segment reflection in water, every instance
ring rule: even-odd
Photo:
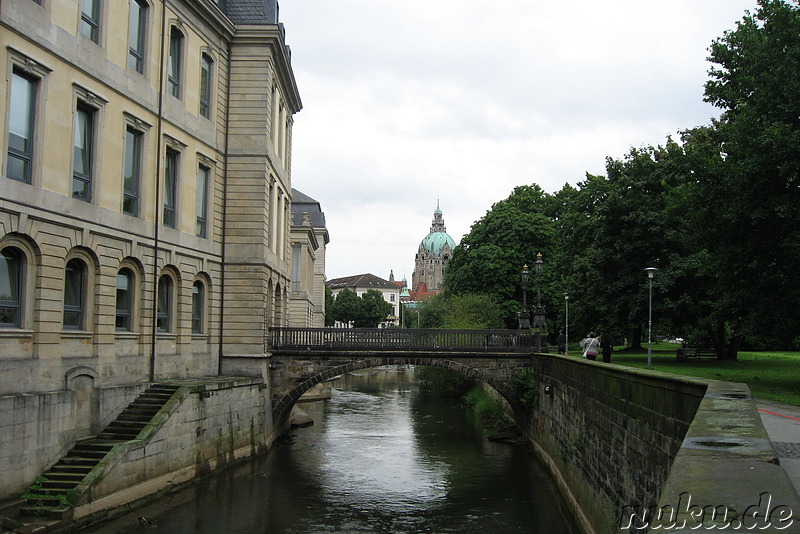
[[[459,404],[417,391],[409,369],[390,368],[348,376],[335,383],[332,399],[301,405],[316,420],[313,426],[293,431],[293,439],[275,445],[267,455],[211,477],[185,491],[112,522],[94,532],[245,533],[444,533],[448,532],[555,533],[575,531],[564,519],[553,483],[527,448],[487,442],[481,428]],[[157,528],[142,527],[136,520],[141,516],[155,521]]]

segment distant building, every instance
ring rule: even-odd
[[[319,202],[295,189],[292,189],[292,221],[290,232],[292,255],[291,288],[289,293],[288,326],[321,328],[325,326],[325,262],[326,246],[329,242],[329,235],[326,227],[325,216],[321,209]]]
[[[415,259],[415,268],[412,275],[411,300],[423,300],[432,296],[441,291],[444,278],[444,271],[456,245],[455,241],[446,231],[441,210],[437,201],[437,204],[429,234],[420,242]]]
[[[331,288],[334,297],[342,290],[346,288],[352,290],[360,297],[368,290],[372,289],[380,291],[385,299],[392,307],[392,312],[380,326],[383,327],[399,325],[399,313],[400,297],[402,290],[393,280],[393,274],[389,275],[391,280],[386,280],[371,274],[363,274],[329,280],[326,285]]]

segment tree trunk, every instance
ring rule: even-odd
[[[643,330],[641,326],[637,326],[632,329],[631,333],[630,344],[630,348],[636,350],[643,350],[642,343],[642,334]]]

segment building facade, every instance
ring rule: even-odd
[[[196,377],[244,371],[265,354],[264,331],[269,325],[286,325],[291,281],[291,142],[293,115],[302,108],[276,0],[3,0],[0,9],[2,40],[0,68],[6,80],[0,87],[2,147],[0,170],[0,394],[76,389],[87,390],[174,377]]]
[[[442,288],[444,280],[444,271],[456,245],[455,241],[446,231],[442,211],[437,202],[437,207],[434,213],[433,219],[429,234],[420,242],[415,258],[415,266],[412,276],[412,286],[411,290],[412,300],[422,300],[438,293]]]
[[[321,328],[325,326],[325,260],[326,246],[330,241],[323,212],[318,201],[293,188],[292,193],[292,214],[291,235],[292,257],[292,285],[289,293],[288,326]]]

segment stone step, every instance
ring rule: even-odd
[[[51,470],[43,474],[43,477],[50,481],[54,481],[73,482],[77,483],[81,481],[85,476],[85,472],[71,472],[55,470]],[[86,471],[88,474],[88,470]]]
[[[58,490],[66,490],[73,489],[80,481],[82,478],[76,481],[72,481],[54,480],[49,479],[42,482],[40,488],[42,492],[54,494]]]
[[[72,449],[72,450],[68,452],[65,459],[70,458],[74,459],[93,460],[99,460],[103,458],[107,453],[103,451],[83,450]]]

